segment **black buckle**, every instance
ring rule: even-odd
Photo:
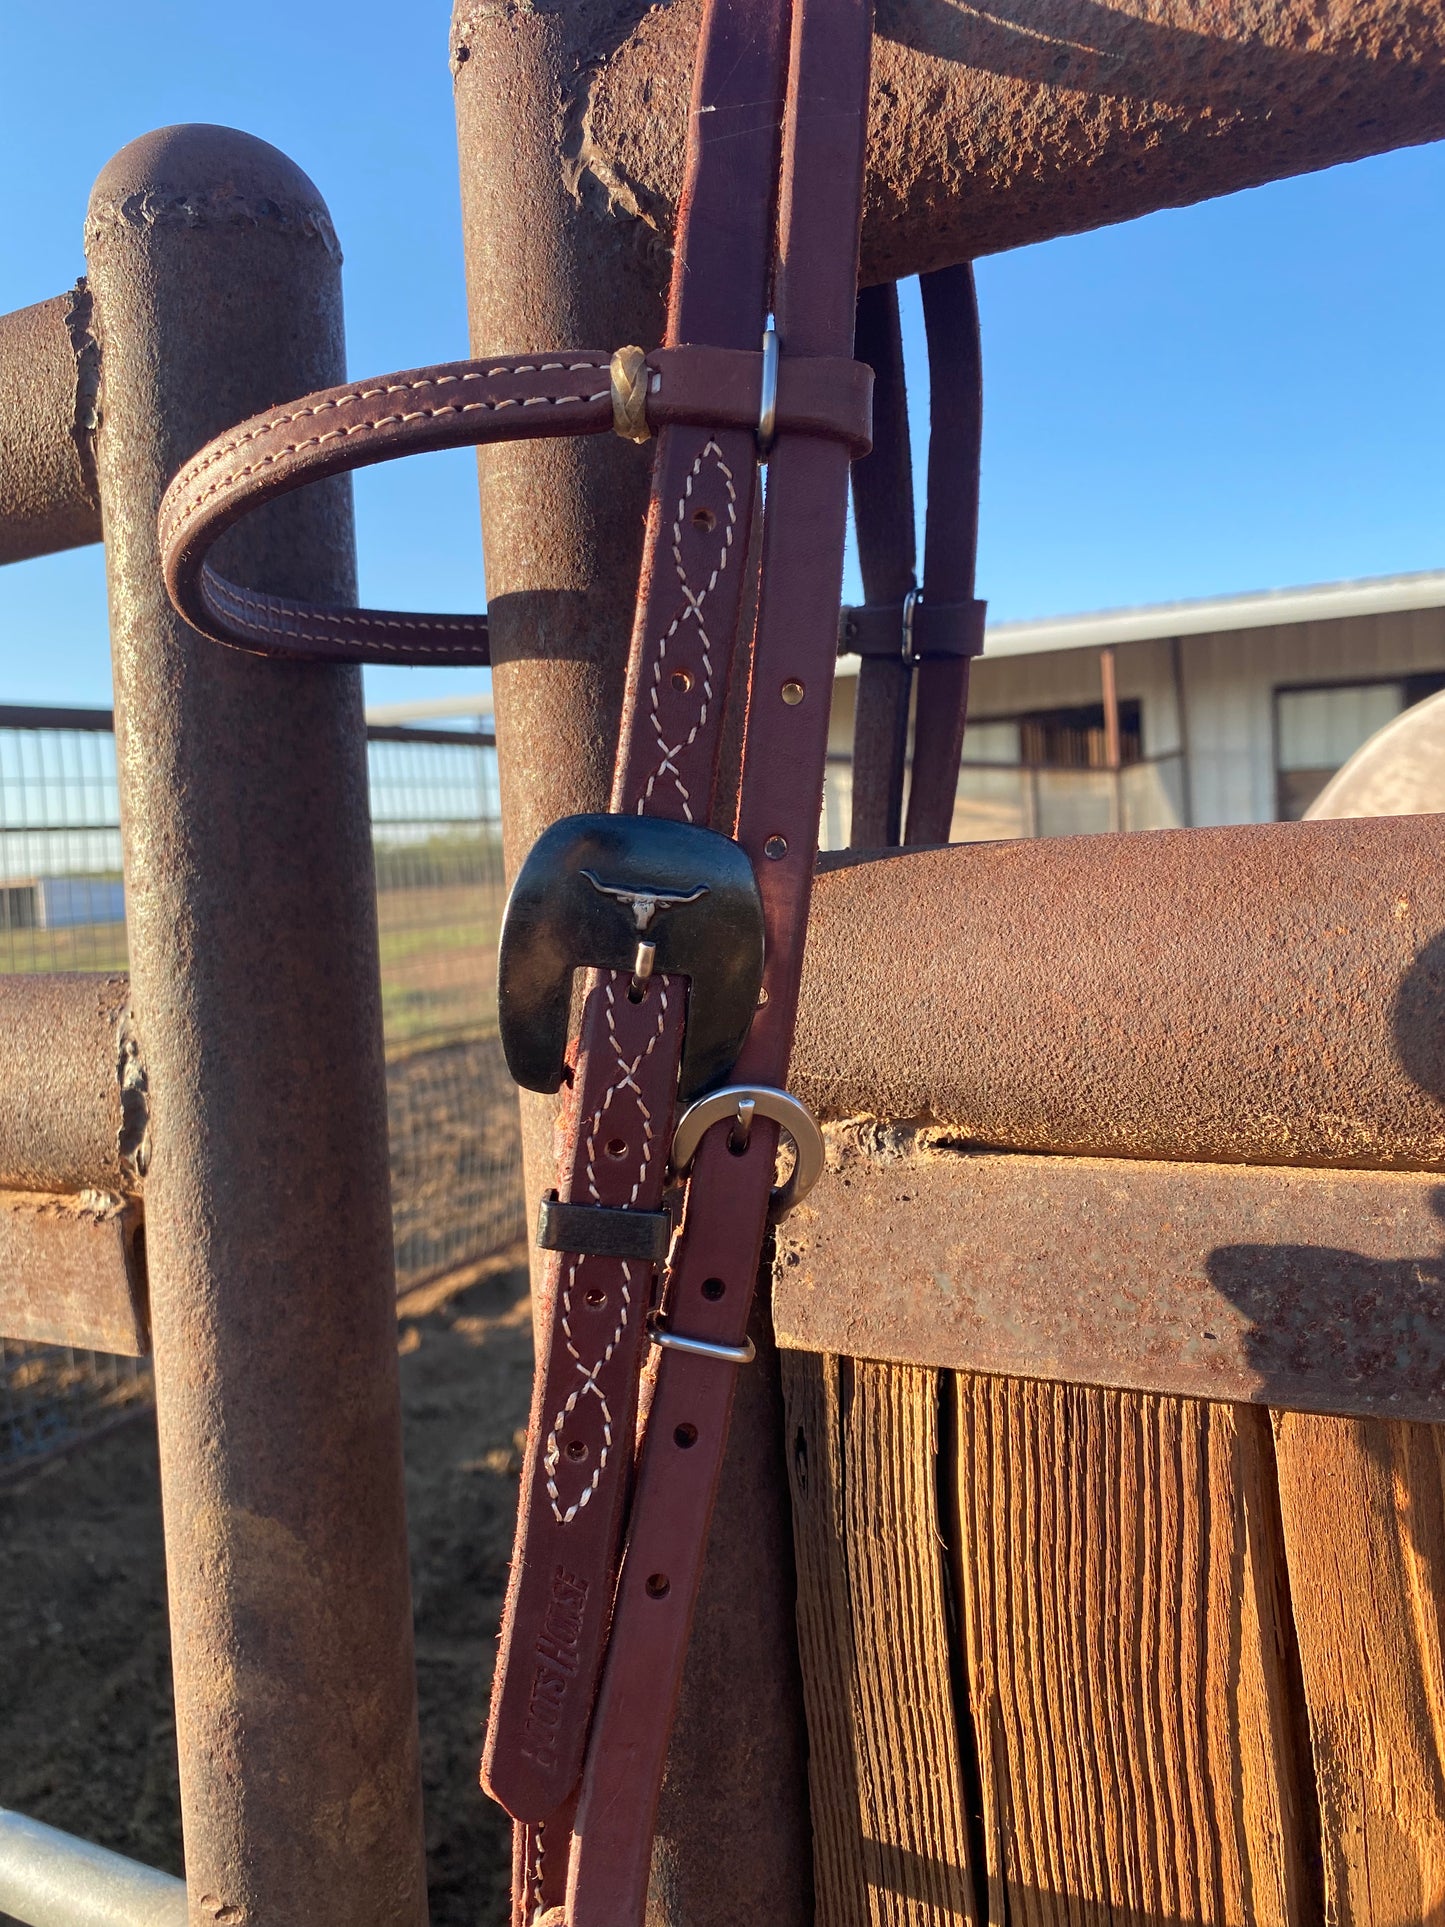
[[[573,972],[588,966],[632,971],[637,995],[653,971],[686,976],[691,981],[678,1089],[683,1101],[726,1076],[742,1047],[763,985],[763,905],[750,861],[738,843],[699,826],[654,817],[591,814],[564,818],[543,833],[519,871],[504,914],[498,966],[499,1022],[504,1053],[513,1078],[525,1088],[552,1093],[563,1083]]]

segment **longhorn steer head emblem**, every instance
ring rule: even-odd
[[[499,1018],[503,1047],[511,1073],[527,1089],[555,1092],[567,1076],[568,1029],[574,971],[587,968],[631,972],[635,989],[653,976],[684,979],[688,984],[679,1083],[682,1102],[725,1077],[737,1057],[758,1004],[765,955],[761,895],[747,854],[735,841],[698,825],[616,812],[565,817],[542,834],[517,875],[504,917],[498,963]]]
[[[625,903],[631,910],[638,933],[644,933],[658,911],[694,902],[709,893],[709,885],[702,884],[685,893],[668,893],[662,890],[636,891],[603,883],[592,870],[584,868],[579,871],[598,893]]]

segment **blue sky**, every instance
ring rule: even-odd
[[[1001,620],[1445,565],[1445,379],[1440,351],[1445,148],[1412,150],[980,263],[987,403],[979,589]],[[0,255],[0,310],[57,294],[81,271],[80,230],[90,183],[112,151],[148,128],[185,119],[227,122],[274,141],[310,172],[329,202],[344,249],[350,368],[364,374],[465,354],[466,329],[445,1],[310,0],[215,7],[180,1],[2,0],[0,58],[8,84],[0,147],[11,239]],[[484,598],[473,462],[466,451],[365,472],[357,481],[362,590],[369,601],[438,609],[478,607]],[[0,569],[0,701],[109,701],[102,560],[97,549]],[[482,687],[480,671],[368,671],[373,701]]]

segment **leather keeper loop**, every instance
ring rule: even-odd
[[[971,658],[981,654],[984,646],[987,602],[975,599],[934,605],[920,599],[913,613],[913,658],[918,661]]]
[[[840,655],[851,654],[866,658],[898,659],[904,655],[904,602],[895,602],[844,607],[840,613],[838,650]]]
[[[541,1249],[579,1255],[660,1263],[666,1258],[672,1235],[672,1222],[668,1213],[596,1205],[564,1203],[549,1195],[541,1200],[536,1244]]]

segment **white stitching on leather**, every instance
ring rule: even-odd
[[[627,1260],[618,1261],[622,1276],[621,1305],[614,1329],[597,1361],[587,1366],[573,1342],[572,1310],[578,1279],[589,1261],[585,1255],[575,1255],[569,1262],[557,1316],[570,1355],[582,1381],[573,1387],[547,1435],[543,1457],[548,1495],[554,1517],[560,1525],[569,1525],[595,1494],[610,1457],[613,1442],[612,1413],[597,1378],[612,1358],[627,1329],[632,1309],[633,1269]],[[611,973],[605,985],[607,1034],[616,1062],[616,1071],[585,1131],[586,1186],[593,1203],[602,1201],[595,1170],[596,1142],[615,1099],[630,1089],[641,1126],[640,1155],[629,1198],[634,1205],[640,1195],[654,1151],[652,1113],[644,1100],[635,1077],[665,1032],[668,1007],[667,984],[657,979],[657,1007],[651,1036],[642,1051],[629,1061],[624,1054],[615,1030],[616,988],[624,973]],[[564,1510],[556,1478],[567,1421],[586,1395],[598,1399],[604,1441],[590,1479],[575,1502]]]
[[[545,1849],[544,1837],[546,1820],[534,1823],[524,1823],[531,1837],[534,1848],[534,1855],[530,1871],[530,1885],[533,1904],[533,1920],[537,1919],[543,1911],[543,1865]]]
[[[215,495],[235,488],[237,484],[295,453],[338,440],[411,421],[463,415],[470,412],[496,412],[515,407],[530,408],[588,404],[610,398],[610,387],[585,395],[552,395],[449,404],[439,407],[373,417],[288,444],[245,466],[225,473],[200,493],[169,513],[161,545],[168,548],[177,523],[189,518]],[[213,464],[208,463],[191,476],[182,471],[188,484]],[[244,444],[239,440],[228,453]]]
[[[708,707],[713,697],[711,643],[703,617],[703,605],[727,565],[737,522],[737,493],[734,477],[716,441],[710,438],[693,461],[672,519],[672,559],[686,605],[659,640],[649,688],[650,721],[660,759],[649,777],[635,809],[641,816],[660,778],[669,776],[680,800],[685,820],[693,821],[688,788],[684,785],[675,759],[693,745],[707,721]],[[726,513],[721,523],[718,555],[704,587],[695,592],[690,586],[682,548],[683,520],[702,469],[710,456],[724,480],[727,493]],[[688,620],[695,621],[700,640],[702,672],[699,682],[699,707],[690,731],[680,742],[670,745],[662,732],[659,697],[669,644]]]
[[[569,361],[503,363],[483,370],[468,370],[460,374],[434,376],[411,382],[383,384],[368,388],[360,388],[260,422],[229,441],[205,448],[179,472],[194,480],[238,449],[273,431],[353,403],[395,394],[418,392],[424,389],[530,373],[577,372],[610,367],[610,357]]]
[[[333,612],[292,604],[287,601],[246,592],[204,564],[202,594],[213,612],[226,616],[256,639],[283,636],[333,647],[439,655],[454,655],[475,649],[486,629],[486,618],[452,619],[376,614],[360,610]],[[340,626],[407,630],[429,629],[461,637],[455,644],[389,641],[379,637],[356,638],[326,634],[305,628],[300,621],[284,621],[285,614],[299,618]]]

